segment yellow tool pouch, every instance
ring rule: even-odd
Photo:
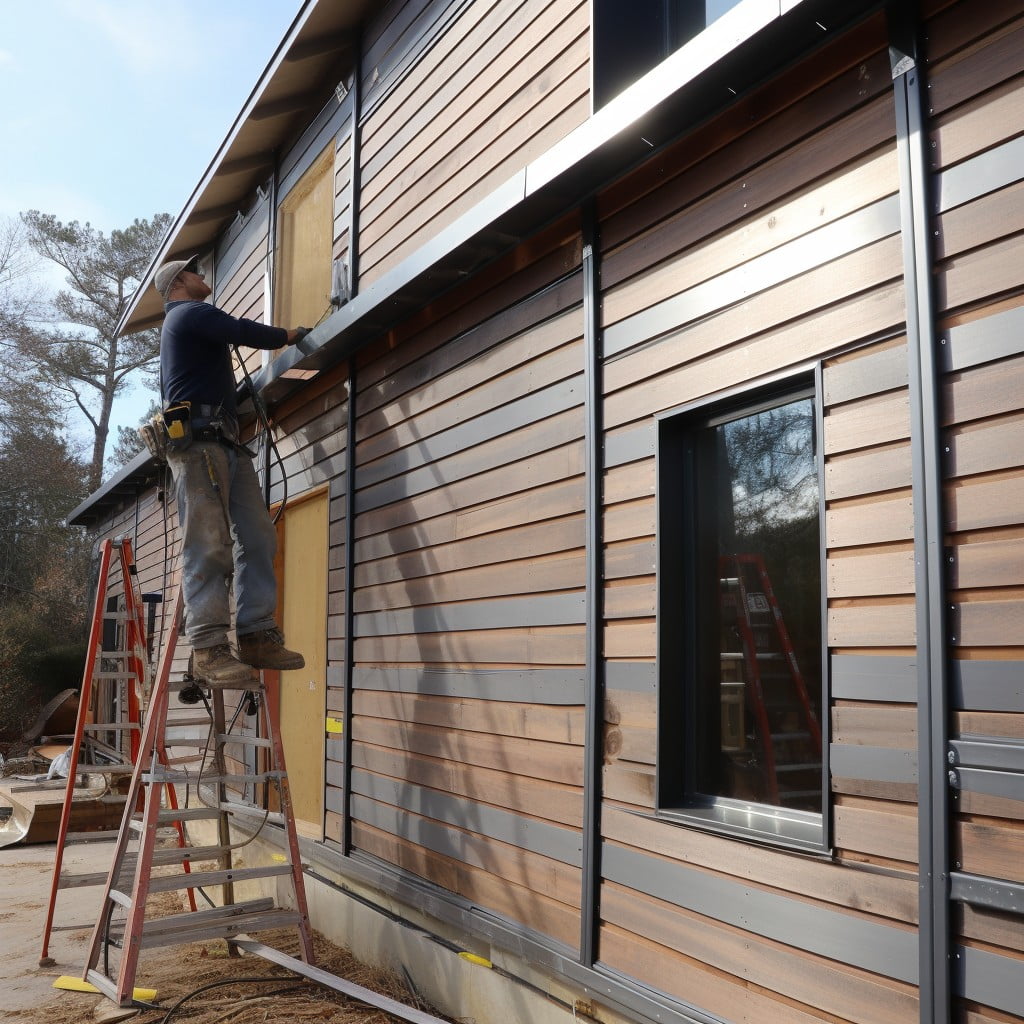
[[[150,453],[160,463],[165,463],[168,449],[183,450],[192,443],[192,432],[190,410],[191,403],[185,402],[168,408],[154,416],[139,428],[139,434]]]

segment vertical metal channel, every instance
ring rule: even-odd
[[[914,4],[901,3],[888,9],[897,135],[908,344],[914,526],[918,693],[919,953],[920,1020],[929,1024],[950,1019],[949,817],[946,769],[948,686],[943,555],[942,489],[936,319],[932,280],[931,209],[924,73],[919,58],[919,25]]]
[[[360,196],[361,192],[360,153],[362,101],[362,32],[355,38],[351,93],[350,174],[349,243],[348,288],[349,301],[358,293],[359,274],[359,248],[358,241]]]
[[[598,899],[600,884],[600,821],[602,765],[602,732],[604,683],[602,639],[603,605],[601,531],[601,479],[603,467],[601,361],[599,311],[599,259],[597,218],[593,203],[588,201],[582,208],[582,268],[584,336],[585,446],[586,495],[585,502],[585,683],[584,807],[582,829],[582,875],[580,961],[589,967],[596,961],[599,924]]]
[[[343,777],[341,846],[346,857],[351,851],[351,814],[352,713],[354,660],[354,620],[355,474],[356,469],[355,448],[356,416],[356,373],[355,356],[349,357],[347,425],[345,469],[345,546],[344,596],[345,602],[344,677],[343,738]]]

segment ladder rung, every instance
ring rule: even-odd
[[[119,830],[102,830],[104,831],[82,832],[68,832],[65,836],[65,844],[85,843],[96,841],[101,841],[118,838],[120,834]]]
[[[213,845],[201,847],[172,847],[153,851],[152,858],[152,865],[170,865],[214,859],[232,848],[229,846]]]
[[[290,864],[281,864],[247,868],[237,868],[197,872],[188,872],[152,877],[149,883],[149,892],[163,892],[191,888],[195,888],[262,878],[276,877],[290,873],[292,869]]]
[[[275,779],[279,780],[286,777],[286,773],[281,770],[270,770],[264,773],[250,774],[228,774],[210,775],[181,772],[168,768],[163,768],[156,771],[143,775],[143,780],[147,783],[213,784],[226,783],[234,784],[267,782]]]
[[[110,869],[100,871],[82,872],[77,873],[63,872],[59,875],[58,884],[58,889],[85,887],[106,883]],[[122,861],[120,874],[134,873],[137,858],[135,854],[126,854]]]
[[[202,717],[198,717],[174,719],[168,719],[165,728],[167,731],[181,727],[201,725],[210,727],[211,717],[207,715]]]
[[[114,651],[104,651],[102,650],[98,652],[99,657],[112,659],[117,658],[123,658],[133,656],[139,653],[135,651],[120,650]]]
[[[274,898],[268,897],[261,897],[226,905],[221,905],[198,911],[185,912],[146,920],[143,926],[143,933],[149,935],[175,930],[183,924],[203,923],[234,918],[247,913],[261,913],[275,908]]]
[[[102,671],[92,673],[92,680],[102,680],[107,679],[111,680],[122,679],[134,679],[138,678],[137,673],[133,672],[107,672]]]
[[[214,689],[236,691],[259,691],[263,689],[263,684],[259,675],[253,669],[254,675],[249,679],[227,685],[222,684],[212,687]],[[211,685],[206,680],[190,679],[182,679],[180,680],[169,680],[167,684],[168,692],[176,692],[197,684],[203,689],[210,689]]]
[[[253,804],[247,804],[236,802],[224,801],[219,804],[220,809],[227,813],[236,813],[259,817],[261,819],[265,817],[269,824],[285,825],[285,817],[283,812],[267,811]]]
[[[139,724],[134,722],[126,722],[124,723],[88,723],[83,726],[83,731],[107,731],[130,730],[140,730]]]
[[[86,980],[93,984],[99,992],[116,1003],[118,1001],[117,996],[117,987],[115,983],[100,972],[94,969],[89,969],[87,972]]]
[[[221,914],[203,921],[195,920],[212,911],[202,911],[181,916],[193,920],[184,920],[172,927],[150,932],[148,922],[144,929],[140,944],[141,948],[150,948],[163,945],[177,944],[221,938],[229,939],[237,935],[297,924],[302,918],[296,910],[272,907],[266,910],[238,913],[228,916]],[[153,924],[163,923],[159,920]]]
[[[113,888],[108,891],[108,898],[112,901],[129,910],[132,905],[132,900],[130,895]]]
[[[241,735],[219,734],[217,738],[218,742],[223,745],[234,744],[251,746],[261,748],[269,749],[272,745],[270,739],[262,737]]]

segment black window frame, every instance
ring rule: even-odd
[[[830,797],[828,757],[830,690],[828,648],[822,378],[820,362],[765,381],[731,389],[666,412],[657,417],[656,458],[657,560],[657,667],[658,707],[655,794],[657,817],[755,842],[825,854],[831,852]],[[714,797],[696,792],[697,681],[700,673],[697,606],[698,534],[694,438],[710,426],[808,397],[813,401],[816,443],[814,456],[818,482],[821,648],[820,722],[822,754],[820,811],[810,812],[726,797]]]

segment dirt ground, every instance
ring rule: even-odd
[[[127,1019],[106,997],[51,988],[56,976],[81,977],[91,929],[54,930],[51,948],[57,967],[38,968],[39,945],[52,875],[53,846],[0,849],[5,901],[0,908],[0,976],[9,992],[6,1000],[0,994],[0,1020],[6,1024],[77,1024],[128,1019],[143,1024],[265,1024],[269,1022],[320,1022],[324,1024],[392,1024],[402,1019],[301,978],[257,955],[228,956],[226,943],[220,940],[146,951],[140,959],[135,986],[158,990],[153,1010],[141,1010]],[[440,1016],[422,1001],[402,978],[361,964],[346,951],[316,934],[313,938],[318,968],[428,1014]],[[299,953],[295,929],[258,933],[257,940],[291,955]],[[160,894],[147,911],[154,917],[182,910],[178,894]],[[84,890],[61,890],[54,925],[63,919],[65,893],[79,899]],[[173,1005],[192,995],[167,1017]],[[205,991],[196,992],[204,986],[223,982]]]

